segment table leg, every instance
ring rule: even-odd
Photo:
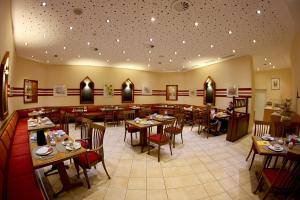
[[[54,197],[56,197],[61,193],[65,191],[67,191],[75,187],[82,186],[83,184],[82,182],[72,183],[71,183],[64,164],[63,162],[57,164],[58,170],[63,187],[62,188],[60,191],[54,194]]]

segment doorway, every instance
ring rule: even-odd
[[[261,121],[263,120],[265,104],[266,104],[266,89],[256,89],[255,92],[255,120],[261,120]]]

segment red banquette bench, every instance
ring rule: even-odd
[[[0,132],[0,200],[9,200],[28,199],[36,200],[45,199],[44,193],[42,191],[33,169],[29,144],[29,136],[27,130],[27,118],[19,118],[19,114],[16,110],[6,121],[2,122]]]

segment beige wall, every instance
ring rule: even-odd
[[[277,103],[281,103],[283,100],[292,98],[292,92],[293,88],[292,81],[292,77],[291,68],[287,68],[285,69],[270,70],[264,71],[259,71],[255,72],[254,76],[255,84],[255,89],[265,89],[266,91],[266,101],[269,101]],[[272,90],[271,87],[271,79],[274,78],[279,78],[280,80],[280,90]]]
[[[0,25],[1,29],[0,46],[0,63],[7,50],[10,54],[9,77],[9,83],[11,82],[12,76],[15,70],[15,63],[14,54],[15,56],[14,42],[12,29],[11,10],[11,1],[9,0],[1,0],[0,3]],[[9,113],[12,113],[14,109],[9,102]]]
[[[87,75],[94,81],[96,89],[103,89],[106,83],[112,84],[114,89],[120,89],[122,82],[129,78],[135,85],[135,89],[142,89],[143,85],[151,86],[155,90],[165,90],[166,84],[177,84],[180,90],[186,90],[203,89],[203,83],[209,75],[214,79],[218,88],[226,88],[231,85],[235,84],[242,88],[252,88],[252,60],[250,56],[244,56],[206,67],[193,70],[187,72],[171,73],[161,73],[123,69],[86,66],[64,66],[50,65],[38,63],[17,57],[17,65],[18,69],[14,74],[13,87],[23,87],[24,78],[29,79],[38,80],[39,88],[53,88],[54,85],[60,84],[64,84],[69,88],[79,88],[79,84]],[[40,96],[37,104],[23,104],[23,97],[14,97],[10,98],[16,109],[39,106],[54,105],[79,105],[79,96],[55,97],[46,97]],[[165,96],[135,96],[135,103],[174,103],[202,105],[203,98],[198,96],[179,96],[178,101],[166,101]],[[110,98],[99,96],[95,96],[95,104],[121,104],[121,96],[116,96]],[[231,99],[224,97],[217,97],[216,102],[216,106],[220,108],[225,108]]]

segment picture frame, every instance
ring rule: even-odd
[[[142,95],[147,95],[145,96],[149,95],[152,95],[152,88],[149,86],[143,85],[142,90]]]
[[[238,97],[239,96],[238,91],[238,86],[237,85],[233,85],[227,88],[227,97]]]
[[[108,84],[108,83],[104,85],[104,89],[103,94],[104,97],[113,97],[114,95],[114,89],[112,85],[113,84]]]
[[[280,79],[278,78],[272,78],[271,81],[271,89],[274,90],[280,90]]]
[[[35,80],[24,79],[24,93],[23,97],[24,101],[24,104],[29,103],[37,103],[38,101],[38,82],[39,81]]]
[[[66,85],[55,85],[53,89],[53,96],[61,97],[63,96],[67,96],[67,89]]]
[[[178,99],[178,85],[166,85],[166,100],[169,101],[177,101]]]
[[[8,115],[8,83],[9,65],[9,52],[6,52],[1,62],[0,70],[1,74],[0,81],[0,91],[1,97],[0,101],[1,105],[0,116],[0,120],[4,120]]]

